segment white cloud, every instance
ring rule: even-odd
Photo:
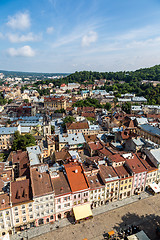
[[[18,56],[31,57],[35,56],[35,51],[29,46],[27,45],[20,48],[15,49],[17,48],[9,48],[7,51],[9,55],[15,57],[13,56]]]
[[[90,32],[82,37],[82,46],[88,46],[92,43],[96,42],[98,37],[96,32],[92,31],[90,31]]]
[[[48,34],[52,34],[54,30],[54,28],[52,27],[48,27],[46,30],[46,31]]]
[[[24,35],[14,34],[10,33],[7,35],[10,42],[15,43],[22,42],[33,41],[37,41],[41,39],[41,37],[33,34],[33,33],[30,32],[30,33]]]
[[[9,19],[7,23],[8,26],[14,29],[24,30],[30,27],[31,23],[29,14],[27,13],[18,13],[13,16],[10,16],[8,17]]]

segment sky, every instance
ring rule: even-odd
[[[94,71],[126,71],[153,66],[160,63],[160,0],[26,0],[0,0],[0,69],[5,70],[35,72],[69,73],[77,71],[89,70]]]

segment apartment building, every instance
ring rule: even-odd
[[[12,234],[12,228],[13,226],[11,212],[10,198],[9,194],[5,193],[1,194],[0,195],[0,237],[4,236],[8,233]]]
[[[129,197],[133,194],[132,193],[133,177],[126,167],[123,165],[119,166],[116,166],[114,169],[116,172],[119,178],[119,200],[121,200],[125,198]]]
[[[116,201],[118,200],[119,190],[119,177],[116,172],[112,166],[100,165],[99,167],[100,171],[100,175],[102,179],[105,184],[105,203],[110,202]]]
[[[44,97],[44,106],[45,108],[49,107],[55,110],[66,109],[66,101],[64,97],[62,95],[61,97],[57,96],[52,96],[48,97]]]
[[[149,186],[148,185],[152,184],[152,183],[156,182],[157,176],[158,168],[156,168],[152,162],[147,158],[146,159],[146,155],[142,154],[138,154],[138,156],[140,160],[145,167],[147,171],[146,179],[145,184],[145,188]]]
[[[46,164],[42,164],[35,166],[31,167],[30,172],[31,170],[31,180],[33,196],[33,204],[34,212],[35,226],[37,226],[51,222],[55,221],[55,215],[54,192],[50,176],[48,169],[48,165]]]
[[[89,126],[88,122],[75,122],[71,123],[67,123],[66,125],[67,133],[70,134],[74,134],[83,133],[84,135],[88,135],[89,133]]]
[[[52,184],[54,189],[55,195],[55,219],[58,220],[63,218],[68,217],[71,215],[73,205],[72,200],[72,196],[70,187],[68,181],[64,172],[55,172],[51,173]]]
[[[32,191],[29,179],[25,179],[25,177],[21,178],[15,179],[17,180],[13,182],[12,181],[10,185],[11,203],[11,207],[13,223],[14,228],[15,232],[22,230],[26,229],[24,228],[29,228],[34,226],[34,212],[33,208]]]
[[[87,179],[84,173],[84,172],[83,168],[81,164],[77,162],[71,162],[69,163],[64,165],[69,184],[72,192],[72,198],[73,210],[74,216],[76,221],[79,221],[81,219],[92,216],[91,208],[90,207],[89,188],[90,187]]]
[[[73,205],[83,204],[89,202],[89,186],[88,181],[84,173],[83,167],[77,162],[71,162],[69,163],[64,165],[66,173],[69,183],[72,193]]]
[[[123,154],[123,157],[126,159],[125,164],[128,169],[131,173],[133,177],[132,194],[138,194],[143,191],[144,191],[145,187],[146,180],[147,174],[147,170],[139,159],[137,155],[133,153],[129,153],[127,154]]]

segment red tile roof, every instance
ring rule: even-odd
[[[62,96],[60,97],[44,97],[44,102],[59,102],[57,101],[61,102],[59,101],[64,101],[64,97]]]
[[[9,161],[12,161],[13,164],[18,163],[19,169],[19,176],[27,176],[28,179],[30,174],[29,172],[29,168],[30,164],[29,159],[27,152],[28,151],[23,151],[19,150],[16,152],[11,152],[8,158]]]
[[[114,169],[120,178],[124,178],[131,177],[131,175],[129,171],[123,166],[117,166],[119,167],[115,167]]]
[[[55,196],[63,195],[71,193],[71,190],[68,182],[66,178],[66,177],[63,172],[59,172],[59,176],[51,179],[53,187],[55,192]]]
[[[73,191],[71,192],[75,192],[85,190],[89,188],[89,185],[85,175],[84,174],[83,168],[82,167],[79,163],[71,162],[71,163],[64,165],[67,175],[71,190]]]
[[[71,158],[71,155],[67,152],[69,151],[58,151],[60,152],[55,152],[55,160],[58,161],[63,161]]]
[[[72,123],[68,123],[66,124],[67,130],[70,129],[68,130],[73,129],[89,129],[89,127],[88,122],[76,122],[78,123],[74,122]]]
[[[40,173],[38,170],[38,168],[34,167],[30,169],[31,173],[31,179],[33,195],[35,197],[45,195],[53,192],[53,189],[50,176],[49,172],[45,172],[47,171]]]
[[[99,174],[96,175],[87,177],[89,183],[90,189],[95,189],[100,188],[105,186],[105,184],[101,179],[99,175]]]
[[[110,155],[109,158],[112,162],[116,162],[117,163],[121,162],[125,162],[125,159],[119,154],[113,154],[115,155]]]
[[[93,151],[99,150],[103,148],[103,145],[99,142],[93,143],[95,142],[92,142],[88,143],[89,148]]]
[[[114,155],[110,152],[110,151],[105,148],[102,149],[97,151],[101,154],[102,154],[107,157],[110,156]]]
[[[95,117],[95,113],[91,112],[93,113],[88,112],[84,112],[80,115],[87,118],[88,117],[96,118]]]
[[[128,165],[132,172],[136,174],[137,173],[145,172],[146,170],[146,169],[142,163],[138,158],[136,154],[132,154],[133,158],[130,159],[126,159],[126,164]]]
[[[10,188],[11,194],[11,201],[13,205],[16,204],[22,203],[23,202],[27,202],[32,200],[32,196],[31,191],[30,183],[29,179],[24,179],[26,180],[23,180],[11,182]]]
[[[8,194],[6,193],[4,194],[0,194],[0,210],[4,210],[5,209],[10,208],[10,198]]]
[[[116,172],[112,166],[110,166],[100,165],[99,167],[100,171],[100,175],[104,182],[105,182],[105,179],[108,178],[114,178],[118,176]],[[113,181],[112,179],[111,181]]]
[[[85,135],[84,137],[87,143],[89,142],[93,142],[98,141],[97,136],[98,135]]]

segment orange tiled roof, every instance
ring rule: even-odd
[[[64,165],[67,175],[68,179],[72,192],[75,192],[85,190],[89,188],[89,185],[87,180],[84,174],[82,166],[78,163],[72,162],[71,163]]]

